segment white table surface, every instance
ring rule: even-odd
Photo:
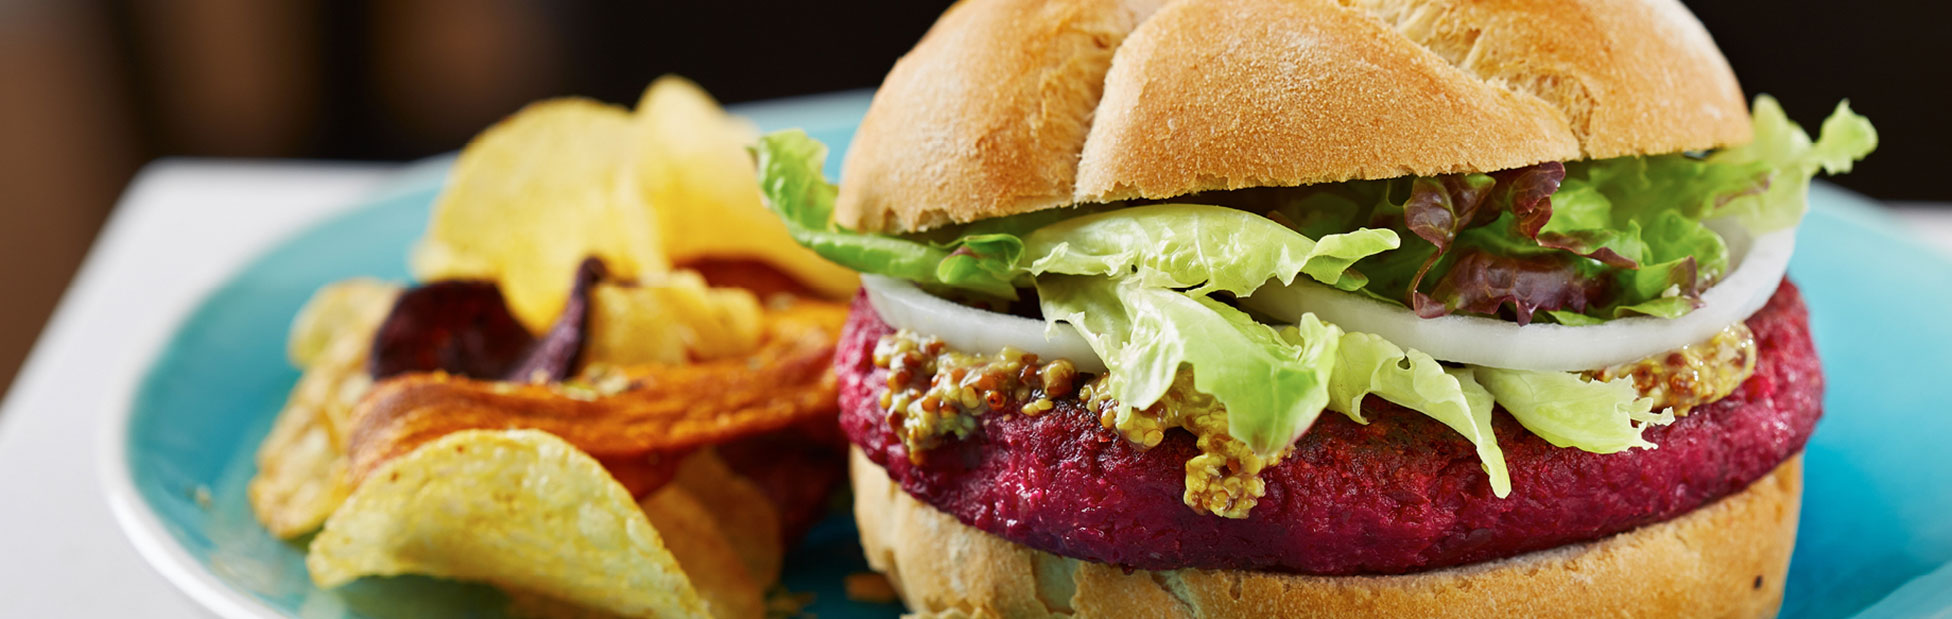
[[[129,389],[175,325],[209,292],[249,259],[299,229],[384,188],[399,166],[207,160],[167,160],[148,165],[130,186],[0,407],[0,617],[208,617],[146,564],[117,528],[100,488],[97,448],[105,416],[119,414],[126,403],[113,398]],[[1901,208],[1896,211],[1915,230],[1952,253],[1952,209]]]
[[[209,617],[147,565],[116,526],[100,487],[97,446],[104,418],[126,405],[112,394],[133,392],[112,385],[131,385],[169,333],[205,295],[249,259],[300,228],[333,213],[383,184],[396,166],[260,162],[165,160],[146,167],[130,185],[0,406],[0,617]]]

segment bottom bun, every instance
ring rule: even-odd
[[[996,616],[1163,617],[1370,616],[1410,617],[1609,616],[1763,617],[1773,615],[1779,606],[1797,524],[1801,487],[1801,455],[1795,455],[1746,489],[1677,518],[1599,540],[1495,561],[1406,575],[1318,576],[1235,570],[1140,571],[1062,557],[1021,546],[973,528],[909,496],[856,447],[850,457],[856,514],[868,563],[887,576],[913,613],[926,617]]]

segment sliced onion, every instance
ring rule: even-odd
[[[870,302],[885,323],[895,327],[938,338],[950,347],[961,351],[980,354],[994,352],[1008,346],[1035,354],[1044,359],[1068,359],[1082,372],[1099,373],[1105,370],[1103,363],[1086,341],[1067,325],[1048,329],[1045,321],[972,308],[930,295],[907,281],[863,273],[862,283]]]
[[[1403,347],[1419,350],[1444,361],[1520,370],[1571,371],[1594,369],[1635,360],[1706,340],[1727,326],[1750,317],[1766,303],[1781,282],[1794,246],[1795,228],[1754,236],[1734,221],[1708,221],[1709,225],[1727,241],[1733,265],[1729,274],[1701,296],[1702,306],[1679,318],[1629,317],[1583,327],[1540,323],[1523,326],[1493,318],[1454,314],[1427,320],[1404,307],[1297,278],[1294,284],[1284,287],[1277,282],[1242,300],[1246,306],[1282,321],[1295,321],[1306,311],[1350,331],[1373,333]]]
[[[1702,295],[1703,305],[1680,318],[1635,317],[1616,319],[1597,325],[1575,326],[1539,323],[1523,326],[1493,318],[1459,315],[1425,319],[1402,306],[1335,289],[1301,278],[1286,286],[1274,283],[1241,300],[1244,305],[1278,320],[1292,322],[1306,311],[1350,331],[1374,333],[1404,347],[1419,350],[1445,361],[1519,370],[1573,371],[1599,368],[1631,361],[1706,340],[1729,325],[1748,318],[1767,302],[1781,281],[1794,248],[1795,228],[1754,236],[1733,221],[1713,220],[1707,223],[1727,241],[1731,258],[1731,273]],[[863,284],[875,309],[889,325],[937,337],[953,348],[969,352],[991,352],[1010,346],[1050,359],[1069,359],[1085,372],[1103,372],[1103,363],[1082,337],[1069,328],[1048,329],[1044,321],[968,307],[930,295],[907,281],[863,274]]]

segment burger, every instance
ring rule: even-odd
[[[853,139],[836,188],[822,177],[826,147],[795,131],[765,135],[755,148],[764,195],[798,242],[864,276],[835,360],[858,520],[867,557],[917,614],[1022,616],[1557,615],[1761,616],[1778,608],[1797,525],[1801,451],[1822,412],[1823,379],[1802,298],[1784,274],[1813,174],[1844,172],[1876,146],[1872,126],[1840,103],[1814,141],[1767,96],[1749,102],[1700,22],[1675,1],[1252,0],[964,0],[948,11],[886,77]]]

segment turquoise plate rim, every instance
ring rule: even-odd
[[[117,403],[100,429],[98,463],[102,484],[115,520],[146,562],[180,591],[205,608],[226,619],[249,619],[290,616],[282,611],[222,580],[202,561],[193,556],[163,522],[160,515],[144,499],[134,483],[130,428],[141,397],[178,343],[186,328],[200,317],[220,295],[265,258],[298,239],[315,233],[320,227],[369,209],[383,208],[388,201],[411,195],[405,184],[409,173],[435,167],[445,168],[446,157],[437,157],[411,165],[395,180],[388,182],[392,189],[375,191],[355,201],[356,205],[333,212],[276,238],[233,268],[172,323],[165,338],[142,365],[142,371],[116,388],[109,401]]]

